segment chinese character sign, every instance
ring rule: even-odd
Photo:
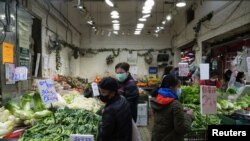
[[[178,64],[179,72],[179,76],[185,77],[188,76],[189,71],[189,67],[188,63],[180,63]]]
[[[22,66],[24,67],[16,67],[15,69],[14,80],[17,81],[22,81],[27,80],[28,72],[28,71],[27,67]]]
[[[217,101],[216,86],[207,86],[203,85],[202,87],[201,85],[200,94],[200,101],[201,113],[204,114],[216,114],[217,112],[217,105],[216,107]]]
[[[54,87],[54,85],[52,81],[50,80],[37,80],[37,84],[39,89],[40,94],[45,105],[46,104],[56,102],[58,101],[58,99],[56,91]]]
[[[94,139],[93,135],[85,135],[73,134],[71,135],[70,136],[70,141],[94,141]]]

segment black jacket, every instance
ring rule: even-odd
[[[124,97],[120,95],[117,95],[109,101],[106,105],[104,109],[102,117],[102,121],[100,122],[98,138],[98,141],[131,141],[132,139],[132,121],[129,104],[128,103]]]
[[[135,81],[134,80],[130,74],[129,74],[128,78],[122,83],[119,84],[119,93],[123,95],[127,100],[129,102],[130,106],[131,113],[134,120],[136,123],[137,117],[137,108],[139,96],[139,91]]]

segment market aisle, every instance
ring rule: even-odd
[[[139,130],[142,138],[142,141],[151,141],[151,139],[152,131],[151,133],[153,125],[153,120],[152,115],[149,115],[149,123],[148,121],[149,125],[148,126],[142,127],[138,127]]]

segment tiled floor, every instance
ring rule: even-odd
[[[151,133],[153,125],[153,120],[152,116],[149,116],[149,120],[148,124],[149,122],[148,126],[142,127],[138,127],[139,130],[141,134],[142,140],[143,141],[151,141]]]

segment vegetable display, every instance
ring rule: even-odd
[[[8,102],[5,106],[5,108],[9,110],[11,114],[12,114],[16,117],[21,120],[21,122],[20,124],[30,125],[34,123],[35,121],[50,115],[52,114],[50,111],[46,110],[44,106],[41,98],[39,93],[35,92],[30,92],[25,94],[21,97],[21,99],[19,103],[18,103],[11,101]]]
[[[5,109],[3,106],[1,109],[0,107],[0,137],[12,131],[16,123],[17,121],[18,123],[18,119],[10,113],[10,111]]]
[[[182,93],[180,97],[180,101],[183,103],[187,103],[187,104],[191,103],[196,104],[198,105],[200,102],[200,87],[198,86],[193,85],[195,86],[182,86]]]
[[[218,116],[214,115],[207,115],[207,118],[206,116],[201,114],[200,110],[200,106],[199,105],[189,104],[184,104],[183,106],[188,108],[193,109],[194,115],[194,121],[192,123],[192,129],[205,129],[206,127],[206,125],[219,125],[221,120],[220,119]]]
[[[36,124],[31,128],[25,131],[20,141],[45,141],[49,140],[58,141],[68,141],[69,139],[70,134],[93,134],[95,138],[96,138],[98,131],[98,124],[101,118],[101,117],[95,114],[85,110],[75,109],[70,109],[66,108],[64,109],[59,109],[55,114],[56,119],[56,123],[52,116],[46,118],[42,121]]]

